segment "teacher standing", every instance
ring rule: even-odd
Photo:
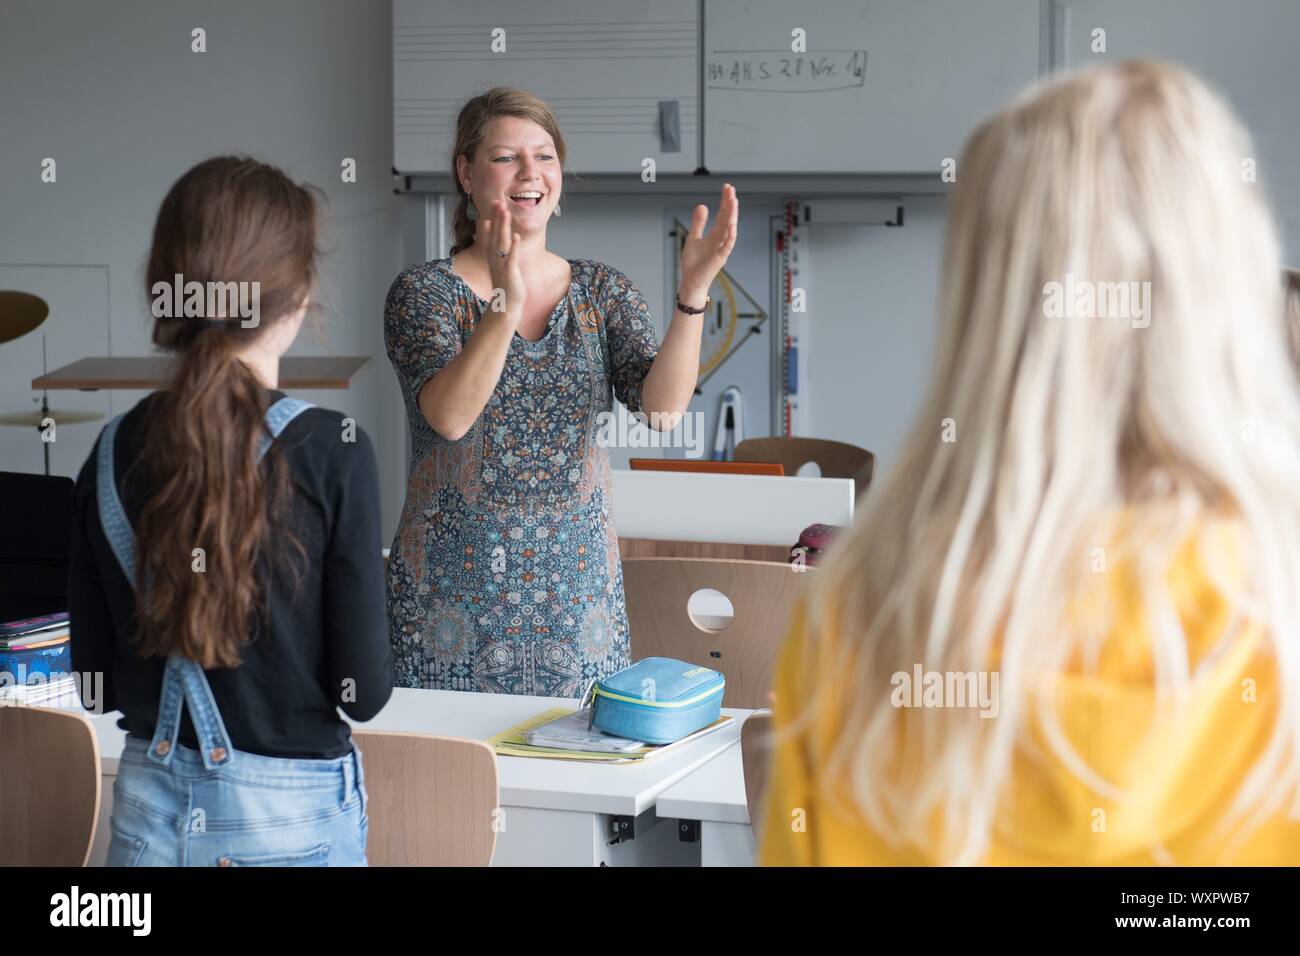
[[[390,288],[385,311],[386,348],[402,385],[410,423],[411,451],[407,498],[391,552],[388,585],[389,624],[398,686],[570,697],[580,696],[589,681],[629,665],[629,635],[618,544],[614,529],[608,449],[601,444],[600,414],[612,411],[612,397],[666,431],[684,414],[698,379],[703,314],[709,288],[735,243],[739,202],[731,185],[723,187],[718,216],[706,235],[707,207],[697,205],[682,254],[677,302],[661,347],[644,297],[623,272],[592,259],[565,259],[547,250],[546,229],[558,214],[566,147],[554,116],[542,100],[516,88],[495,88],[470,100],[459,113],[452,164],[459,193],[451,256],[404,270]]]

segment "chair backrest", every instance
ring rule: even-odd
[[[770,737],[772,730],[771,712],[755,712],[747,718],[741,728],[742,765],[749,819],[756,841],[760,839],[762,830],[762,812],[770,759]]]
[[[418,733],[353,730],[353,740],[361,752],[366,789],[369,798],[367,856],[371,866],[488,866],[493,855],[500,814],[498,772],[495,750],[484,742]]]
[[[724,542],[686,541],[664,539],[620,537],[618,539],[621,559],[649,557],[718,558],[789,563],[792,545],[740,544]]]
[[[101,791],[101,771],[98,741],[91,721],[80,712],[28,706],[0,706],[0,866],[43,866],[80,867],[88,864],[98,821]]]
[[[713,668],[726,676],[724,706],[750,709],[765,706],[777,658],[797,598],[805,581],[816,569],[779,562],[667,557],[624,559],[622,564],[632,661],[656,656],[673,658]],[[713,621],[695,622],[687,610],[691,596],[703,589],[713,589],[728,597],[735,612],[729,624],[719,631],[712,628]]]
[[[860,495],[869,486],[874,468],[874,454],[853,444],[817,438],[776,436],[745,439],[736,445],[733,456],[736,461],[775,461],[782,464],[788,476],[796,475],[801,467],[810,461],[817,463],[822,478],[850,478],[854,480],[856,494]]]

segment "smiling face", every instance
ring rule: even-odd
[[[499,199],[508,204],[512,217],[512,228],[524,236],[544,229],[560,197],[562,182],[561,164],[551,136],[539,125],[528,119],[509,116],[495,118],[489,124],[472,162],[462,156],[457,158],[457,169],[462,187],[469,193],[482,218],[490,217],[493,202]]]

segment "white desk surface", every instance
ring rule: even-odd
[[[656,802],[656,813],[658,817],[749,825],[749,818],[743,773],[742,753],[737,728],[732,743],[706,763],[660,793]]]
[[[799,534],[812,523],[846,526],[852,525],[856,485],[851,479],[732,475],[611,469],[615,529],[619,537],[777,545],[787,545],[798,540]],[[672,501],[672,508],[663,508],[664,501]]]
[[[739,740],[740,725],[750,710],[723,708],[735,721],[674,751],[636,763],[604,765],[572,761],[517,757],[499,757],[500,805],[634,816],[654,807],[660,794]],[[439,735],[484,740],[550,707],[577,708],[574,698],[549,698],[499,694],[395,688],[388,704],[372,721],[352,726],[364,730],[423,732]],[[126,733],[115,725],[121,715],[116,712],[99,716],[89,715],[98,735],[102,772],[115,776]],[[743,782],[739,801],[744,805]]]

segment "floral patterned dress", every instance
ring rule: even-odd
[[[568,697],[580,696],[590,680],[629,665],[629,635],[618,546],[613,524],[608,449],[596,440],[613,395],[631,411],[640,411],[643,382],[659,349],[651,318],[641,292],[620,271],[591,260],[569,260],[573,276],[568,292],[549,317],[546,333],[535,343],[515,333],[496,389],[472,428],[460,440],[449,441],[427,424],[416,401],[422,385],[459,352],[489,308],[452,269],[448,258],[405,269],[392,284],[385,307],[385,346],[402,385],[410,425],[411,451],[407,498],[391,550],[387,585],[389,624],[398,686]]]

